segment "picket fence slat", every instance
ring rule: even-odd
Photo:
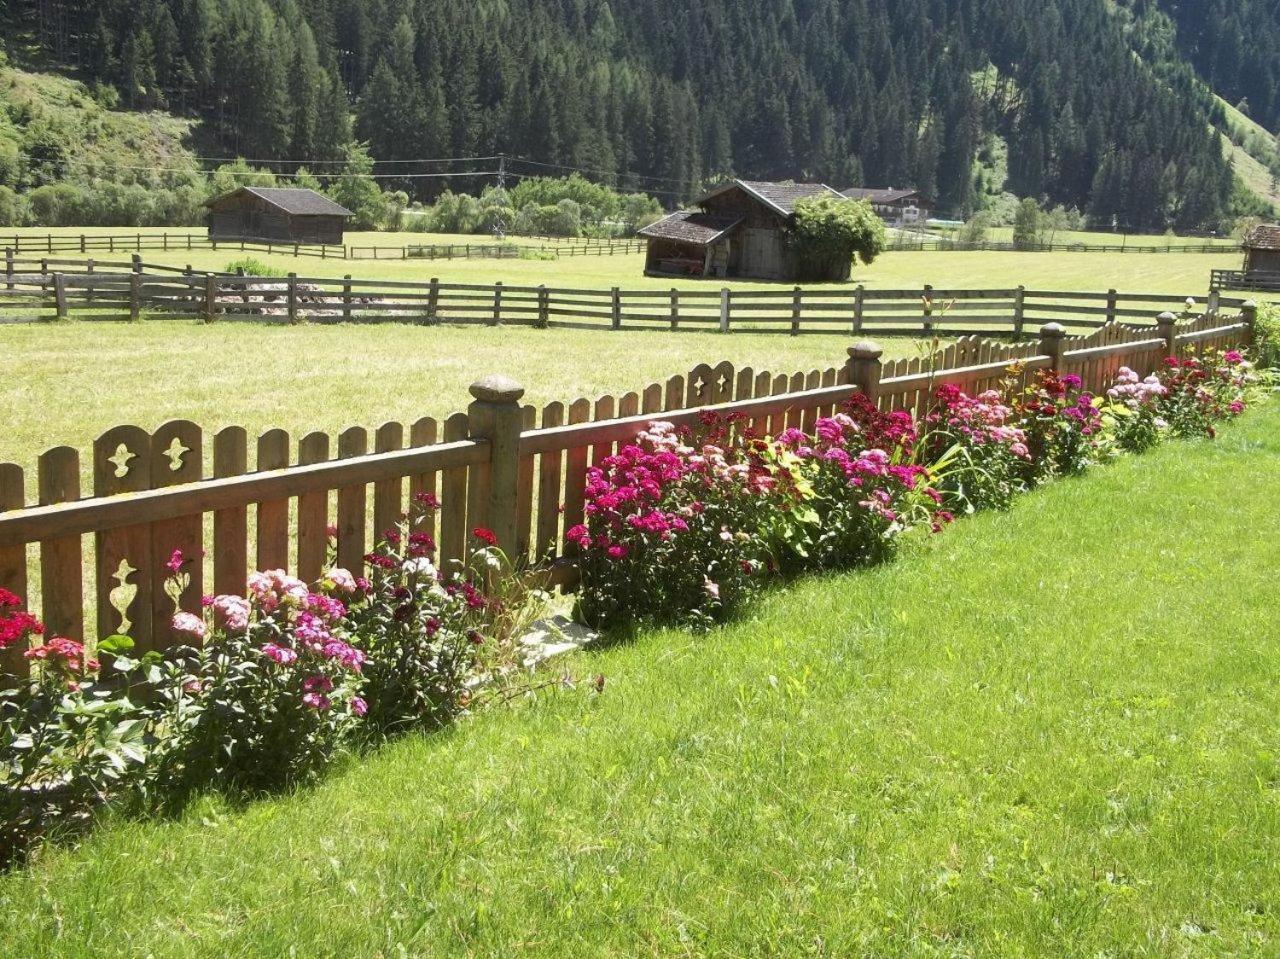
[[[151,529],[147,524],[98,531],[95,535],[95,563],[97,590],[97,630],[100,637],[120,631],[128,633],[142,653],[152,648],[153,579],[147,572],[153,570]],[[113,428],[100,436],[93,446],[93,480],[95,498],[149,490],[152,480],[151,437],[139,427],[126,425]]]
[[[364,483],[354,483],[339,488],[337,494],[337,550],[336,557],[338,565],[358,576],[363,572],[363,558],[366,552],[367,489]],[[347,459],[365,455],[368,450],[368,433],[363,427],[350,427],[338,436],[338,458]]]
[[[285,569],[288,565],[289,503],[287,499],[272,499],[258,502],[256,512],[257,538],[256,564],[259,570]],[[271,429],[258,438],[256,469],[261,472],[285,469],[290,465],[290,436],[285,430]]]

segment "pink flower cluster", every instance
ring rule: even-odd
[[[1030,454],[1025,431],[1017,426],[1009,425],[1015,415],[1013,409],[1005,403],[997,390],[988,390],[975,397],[967,395],[956,386],[948,384],[938,388],[936,396],[941,408],[939,412],[931,413],[927,419],[931,428],[940,426],[963,436],[975,446],[993,445],[1006,447],[1011,454],[1019,459],[1030,460]]]
[[[1127,367],[1121,367],[1116,376],[1115,384],[1107,390],[1108,397],[1134,407],[1151,407],[1161,398],[1168,395],[1168,388],[1163,385],[1155,373],[1141,379],[1138,373]]]
[[[302,607],[305,603],[310,591],[305,583],[281,569],[253,572],[248,579],[248,587],[249,595],[254,604],[265,613],[272,613],[282,606]]]

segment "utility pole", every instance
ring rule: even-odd
[[[498,157],[499,162],[496,182],[497,188],[505,194],[506,184],[505,153],[500,153]],[[505,239],[507,226],[502,215],[498,214],[493,225],[493,237],[500,242]]]

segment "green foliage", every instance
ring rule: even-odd
[[[287,271],[269,265],[254,257],[241,257],[225,264],[222,272],[235,273],[242,271],[244,275],[254,277],[283,277],[287,275]]]
[[[1015,248],[1021,250],[1034,249],[1041,244],[1041,232],[1043,215],[1038,204],[1032,199],[1026,198],[1019,205],[1013,226],[1013,244]]]
[[[886,247],[886,234],[883,222],[874,212],[868,202],[823,196],[805,198],[796,203],[795,225],[788,239],[800,260],[801,279],[829,278],[834,268],[838,273],[842,267],[859,260],[869,266]]]
[[[1254,351],[1259,366],[1266,369],[1280,370],[1280,305],[1272,301],[1260,304],[1256,318]]]
[[[361,175],[372,173],[373,163],[366,145],[354,142],[348,146],[342,171],[345,176],[336,179],[327,191],[331,198],[352,212],[353,216],[349,222],[349,229],[368,230],[380,228],[384,223],[388,210],[377,182]]]

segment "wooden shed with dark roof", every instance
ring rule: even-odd
[[[1253,227],[1245,236],[1242,244],[1245,254],[1244,271],[1251,272],[1280,273],[1280,225],[1264,224]]]
[[[821,196],[842,197],[837,190],[823,184],[784,183],[732,180],[710,191],[696,202],[697,209],[676,212],[639,231],[649,241],[645,273],[654,276],[674,276],[736,277],[792,281],[801,273],[795,253],[785,244],[786,233],[794,226],[795,204],[802,199]],[[843,280],[849,277],[850,264],[833,264],[826,279]]]
[[[304,244],[342,244],[347,219],[353,215],[349,210],[313,190],[302,188],[277,188],[241,187],[229,193],[206,202],[209,237],[213,240],[257,240]]]

